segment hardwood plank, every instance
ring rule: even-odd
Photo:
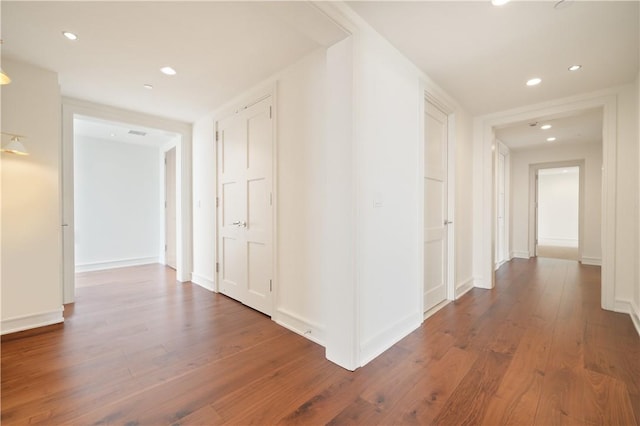
[[[422,326],[362,368],[350,373],[325,360],[323,348],[281,327],[263,315],[225,297],[193,285],[175,283],[175,272],[158,265],[83,274],[85,286],[77,289],[77,304],[65,307],[65,325],[2,338],[1,364],[2,424],[179,424],[421,424],[527,425],[540,424],[630,425],[640,423],[640,341],[629,316],[600,309],[600,268],[562,260],[545,259],[513,260],[498,269],[495,290],[474,289],[429,318]]]

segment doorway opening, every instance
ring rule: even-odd
[[[580,166],[572,167],[542,168],[537,170],[536,179],[536,200],[535,204],[536,210],[535,221],[536,235],[535,256],[580,261],[580,186]]]
[[[84,279],[89,272],[160,263],[176,268],[176,150],[177,134],[149,128],[76,115],[73,121],[74,228],[74,258],[77,287],[101,281],[92,279]]]
[[[189,126],[178,122],[70,98],[63,98],[62,199],[63,230],[62,234],[63,256],[63,304],[75,302],[76,272],[105,271],[115,268],[166,262],[167,217],[164,206],[167,189],[165,182],[165,153],[173,149],[175,153],[175,173],[170,179],[175,185],[175,255],[175,277],[178,282],[185,282],[190,280],[191,260],[190,241],[191,207],[187,197],[190,191],[189,169],[182,166],[190,162],[190,145],[191,131]]]

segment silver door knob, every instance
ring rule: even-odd
[[[453,224],[453,222],[451,221],[445,220],[444,222],[444,226],[445,225]]]
[[[232,223],[232,225],[237,226],[245,227],[247,226],[246,222],[242,221],[236,221]]]

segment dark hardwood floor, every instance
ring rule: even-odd
[[[323,348],[273,323],[268,318],[233,301],[190,284],[176,284],[173,271],[160,266],[147,266],[80,275],[76,305],[67,309],[65,326],[26,336],[5,336],[1,345],[1,424],[124,424],[128,425],[247,424],[336,424],[550,425],[561,424],[608,425],[634,425],[640,420],[640,340],[628,316],[600,310],[600,268],[563,260],[536,259],[511,261],[499,270],[496,290],[475,289],[429,318],[421,327],[366,366],[351,373],[325,360]]]

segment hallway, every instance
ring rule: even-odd
[[[227,298],[191,284],[176,284],[173,270],[158,265],[122,269],[95,275],[100,282],[91,286],[90,275],[84,275],[85,286],[78,288],[76,307],[67,311],[64,327],[52,327],[46,332],[21,338],[11,335],[2,341],[2,423],[6,425],[30,423],[51,424],[277,424],[542,424],[637,424],[640,417],[640,341],[628,315],[600,310],[599,281],[600,268],[552,258],[508,261],[498,272],[496,290],[474,289],[424,322],[422,326],[363,368],[351,373],[325,360],[323,348],[275,324],[266,317]]]

